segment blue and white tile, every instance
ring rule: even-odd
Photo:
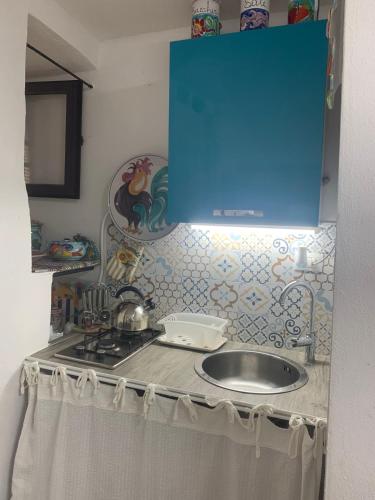
[[[241,270],[240,275],[241,281],[246,283],[255,282],[259,283],[260,285],[264,285],[269,283],[271,279],[271,259],[269,255],[265,253],[260,253],[244,252],[241,257]]]
[[[200,248],[196,248],[189,251],[189,253],[185,254],[182,261],[182,274],[183,278],[200,279],[208,279],[211,277],[209,268],[210,262],[210,258],[207,250]]]
[[[237,336],[240,341],[246,343],[254,343],[258,345],[262,345],[266,344],[268,340],[269,326],[269,320],[267,315],[261,316],[244,314],[240,314],[235,324],[236,324]]]
[[[203,250],[207,250],[210,249],[211,245],[209,230],[191,229],[186,236],[183,244],[188,251],[194,249],[199,248]]]
[[[241,268],[241,255],[239,251],[230,251],[212,250],[209,255],[209,265],[210,277],[215,280],[224,280],[227,282],[236,282],[240,280]]]
[[[144,295],[150,297],[154,297],[155,291],[155,284],[154,277],[147,276],[145,275],[141,275],[136,278],[133,283],[133,286],[137,287]]]
[[[242,247],[242,238],[240,233],[234,229],[235,230],[229,230],[220,228],[216,230],[214,229],[210,229],[209,234],[211,245],[216,251],[222,250],[231,252],[232,251],[241,251]]]
[[[270,308],[270,313],[275,319],[283,316],[285,312],[285,308],[280,303],[280,298],[283,288],[283,287],[279,285],[274,285],[276,286],[272,286],[270,290],[271,294],[271,300],[269,308]]]
[[[218,281],[210,280],[209,283],[208,295],[209,299],[209,305],[213,307],[214,309],[219,310],[236,311],[239,297],[239,284],[235,282]]]
[[[238,311],[250,315],[254,315],[258,316],[266,314],[268,312],[271,301],[271,294],[267,286],[262,286],[255,282],[250,283],[241,283],[239,286],[239,292]]]
[[[272,281],[276,284],[280,284],[284,286],[291,282],[291,281],[301,279],[304,273],[295,270],[294,258],[289,255],[287,255],[283,257],[278,257],[271,267],[272,277]]]
[[[182,296],[183,302],[187,307],[191,308],[196,307],[202,309],[208,305],[208,295],[209,285],[208,281],[202,278],[198,279],[186,278],[182,278]]]
[[[137,274],[146,276],[150,277],[154,276],[155,272],[155,262],[158,255],[157,250],[154,244],[150,243],[146,245],[145,244],[143,253],[141,257],[139,265],[137,270]]]

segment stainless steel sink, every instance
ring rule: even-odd
[[[234,350],[214,353],[198,358],[195,364],[196,373],[209,383],[234,391],[246,393],[267,394],[274,394],[294,391],[307,383],[308,376],[304,368],[296,363],[280,356],[259,351],[245,350]]]

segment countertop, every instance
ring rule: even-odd
[[[247,394],[224,389],[211,384],[202,379],[195,373],[194,366],[195,360],[204,354],[179,348],[164,346],[156,342],[141,351],[114,370],[97,367],[93,367],[98,374],[117,376],[141,382],[146,384],[153,383],[169,389],[174,389],[189,394],[197,394],[214,398],[225,399],[244,405],[272,404],[276,409],[289,414],[297,414],[307,417],[327,418],[329,375],[329,360],[327,356],[317,356],[316,364],[309,366],[304,364],[304,349],[292,350],[278,349],[270,347],[237,343],[228,341],[221,350],[243,349],[270,352],[290,359],[303,365],[309,375],[309,380],[306,385],[292,392],[272,395]],[[42,361],[49,361],[57,364],[84,369],[90,367],[81,363],[55,358],[53,354],[69,345],[79,342],[81,335],[71,335],[70,337],[33,354],[32,358]]]

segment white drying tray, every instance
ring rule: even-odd
[[[164,325],[166,333],[158,337],[158,341],[163,344],[178,347],[206,352],[211,352],[218,349],[228,341],[223,335],[227,324],[227,320],[206,315],[190,313],[176,313],[161,319],[158,323]]]

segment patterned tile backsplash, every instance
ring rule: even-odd
[[[262,345],[269,344],[279,347],[287,346],[287,339],[300,334],[309,326],[309,299],[302,289],[295,289],[289,294],[284,307],[280,305],[279,298],[283,287],[292,280],[304,280],[312,286],[316,293],[315,328],[317,335],[317,353],[329,354],[331,346],[332,312],[334,275],[335,224],[323,224],[318,233],[308,232],[301,234],[297,231],[257,230],[244,229],[237,232],[210,229],[206,230],[194,229],[187,225],[181,225],[165,238],[146,245],[134,284],[145,293],[153,297],[157,305],[155,313],[157,319],[173,312],[189,311],[209,314],[228,319],[227,336],[234,340]],[[313,262],[317,263],[315,272],[295,271],[295,249],[302,246],[307,248]],[[112,224],[108,229],[110,242],[107,254],[112,255],[120,243],[126,241]],[[113,293],[125,283],[109,281],[109,285]]]

